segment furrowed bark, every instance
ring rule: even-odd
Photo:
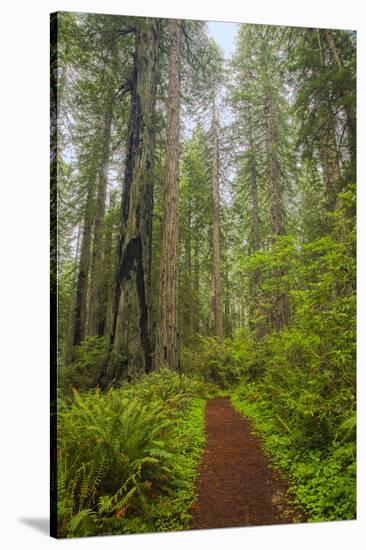
[[[164,182],[164,215],[161,262],[160,279],[160,313],[158,321],[155,356],[155,368],[165,365],[174,370],[179,370],[179,344],[178,321],[178,185],[179,155],[180,115],[180,58],[181,22],[177,20],[170,20],[169,78],[167,120],[166,154]]]

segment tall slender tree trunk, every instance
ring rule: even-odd
[[[113,99],[109,96],[107,103],[105,114],[102,142],[102,152],[100,169],[98,175],[97,194],[95,216],[93,238],[90,279],[89,302],[89,316],[88,331],[89,335],[104,335],[101,331],[102,323],[101,309],[102,291],[102,233],[107,190],[108,174],[108,168],[110,152],[111,129],[112,125]]]
[[[341,175],[338,157],[336,139],[332,121],[322,115],[321,116],[321,125],[325,131],[320,146],[320,161],[322,169],[323,181],[326,205],[327,210],[331,212],[336,208],[336,202],[337,194],[340,190],[340,185]]]
[[[185,260],[186,282],[186,294],[187,298],[185,306],[185,321],[187,336],[191,338],[193,331],[193,322],[192,299],[192,262],[191,239],[191,199],[189,195],[188,200],[187,225],[187,230],[185,240]],[[188,189],[188,194],[190,191]]]
[[[136,32],[134,61],[131,79],[131,104],[128,141],[122,202],[116,273],[112,311],[110,342],[111,352],[108,363],[103,366],[100,378],[101,384],[118,381],[125,377],[133,377],[151,369],[150,316],[151,259],[152,229],[153,187],[152,183],[155,139],[155,115],[158,49],[160,29],[160,22],[156,19],[146,19],[139,24]]]
[[[170,29],[169,76],[167,122],[166,155],[164,181],[164,215],[160,278],[160,313],[158,321],[155,356],[155,368],[165,365],[174,370],[179,370],[178,300],[178,180],[179,158],[180,112],[180,56],[181,24],[180,20],[170,20]]]
[[[258,198],[257,175],[257,167],[254,146],[252,138],[250,138],[250,194],[251,198],[252,230],[252,240],[251,247],[253,252],[259,251],[260,247],[260,222],[259,213]]]
[[[95,207],[95,192],[96,176],[94,167],[92,167],[90,182],[88,187],[86,200],[80,256],[78,277],[77,281],[75,307],[73,346],[79,345],[86,335],[87,307],[87,292],[90,264],[92,231],[94,219]]]
[[[260,250],[260,224],[258,198],[257,175],[257,167],[253,136],[252,134],[251,121],[249,124],[249,155],[250,187],[251,207],[252,229],[251,250],[253,254]],[[249,323],[258,338],[262,338],[264,335],[264,329],[263,322],[258,319],[261,315],[261,310],[258,293],[261,276],[260,269],[256,268],[252,274],[249,283],[249,288],[251,299],[251,304],[249,314]]]
[[[212,116],[213,142],[212,184],[212,194],[213,232],[212,236],[213,256],[213,307],[214,319],[215,335],[220,342],[223,336],[222,323],[221,292],[220,259],[220,205],[219,182],[219,157],[218,128],[218,120],[216,108],[216,90],[214,90],[213,104],[212,107],[213,111]]]
[[[200,247],[199,234],[197,229],[195,232],[194,248],[193,275],[193,286],[195,307],[193,315],[193,333],[197,335],[200,331],[200,266],[199,253]]]
[[[233,332],[232,319],[231,313],[230,292],[230,288],[229,273],[227,265],[224,272],[224,328],[224,332],[227,336],[231,337]]]
[[[276,144],[278,140],[277,129],[274,123],[275,113],[272,98],[269,92],[265,98],[264,106],[266,137],[267,169],[270,197],[270,209],[271,231],[275,241],[276,236],[285,234],[285,213],[283,203],[283,191],[281,183],[280,167],[276,150]]]
[[[100,290],[103,292],[99,293],[100,316],[98,330],[99,334],[108,337],[110,333],[113,296],[114,292],[115,258],[113,245],[116,231],[115,225],[113,222],[113,213],[116,206],[116,190],[114,190],[110,193],[108,210],[112,219],[109,217],[105,231],[103,249],[103,283]]]
[[[326,30],[328,31],[325,31],[328,44],[335,62],[338,67],[338,68],[342,68],[342,63],[340,58],[338,52],[336,45],[333,38],[332,32],[330,30]]]
[[[70,302],[67,326],[66,332],[64,358],[64,364],[67,365],[71,363],[72,359],[72,355],[74,328],[74,322],[76,299],[76,292],[74,287]],[[74,280],[74,285],[76,285],[77,279],[77,273],[79,262],[80,246],[81,228],[79,223],[78,227],[74,261],[74,269],[75,271],[73,276]]]
[[[264,108],[266,142],[267,164],[267,174],[269,187],[270,203],[270,214],[272,238],[274,244],[278,237],[285,234],[286,229],[285,222],[285,213],[283,201],[283,191],[281,181],[281,176],[280,167],[277,155],[276,146],[278,140],[277,129],[274,122],[275,116],[273,101],[270,92],[265,95]],[[274,328],[279,331],[288,324],[289,316],[289,307],[287,295],[281,287],[281,284],[284,273],[284,269],[280,267],[275,269],[275,273],[278,283],[278,288],[275,300],[273,315]]]

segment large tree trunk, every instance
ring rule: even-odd
[[[158,321],[155,357],[155,367],[166,365],[173,370],[179,370],[178,300],[178,180],[179,158],[180,112],[180,56],[181,24],[180,20],[171,20],[170,25],[169,78],[168,97],[166,152],[164,182],[164,218],[160,278],[160,313]]]
[[[266,143],[267,163],[267,174],[269,187],[270,205],[270,214],[272,238],[274,244],[278,237],[285,234],[286,229],[285,222],[285,213],[283,201],[283,191],[281,181],[281,174],[276,149],[278,138],[276,126],[274,122],[275,118],[274,108],[272,98],[270,92],[265,96],[264,107]],[[281,283],[284,273],[284,269],[279,267],[273,271],[278,281],[278,290],[275,299],[273,315],[273,323],[276,330],[279,331],[288,324],[289,316],[289,307],[287,295],[281,287]]]
[[[89,303],[89,316],[88,331],[89,335],[104,335],[101,331],[102,323],[102,316],[101,305],[102,295],[102,233],[106,199],[108,176],[108,168],[110,152],[110,145],[112,121],[113,102],[112,98],[108,98],[105,114],[102,142],[102,150],[101,163],[99,172],[94,226],[90,280]]]
[[[213,132],[213,153],[212,176],[213,226],[212,242],[213,248],[213,307],[214,319],[215,335],[220,342],[223,336],[222,325],[221,292],[220,261],[220,205],[219,182],[219,155],[218,132],[218,119],[216,109],[216,91],[214,91],[213,104],[213,116],[212,120]]]
[[[120,380],[125,377],[132,377],[151,370],[150,313],[151,259],[152,229],[153,188],[152,180],[153,172],[155,122],[154,118],[156,98],[158,50],[160,23],[157,19],[146,19],[137,27],[133,70],[131,80],[131,105],[128,142],[121,212],[121,226],[118,247],[116,276],[113,301],[110,341],[111,352],[108,364],[102,369],[100,380],[102,384]]]

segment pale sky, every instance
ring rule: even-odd
[[[222,49],[227,60],[230,57],[234,50],[234,42],[238,29],[238,23],[218,22],[208,22],[208,30],[211,36],[218,42]]]

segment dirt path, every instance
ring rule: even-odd
[[[233,409],[228,398],[215,398],[208,401],[205,412],[207,443],[199,468],[198,489],[198,501],[192,508],[193,528],[197,529],[287,523],[301,520],[301,514],[287,505],[285,496],[287,488],[286,483],[270,468],[261,448],[259,440],[252,434],[249,422]]]

